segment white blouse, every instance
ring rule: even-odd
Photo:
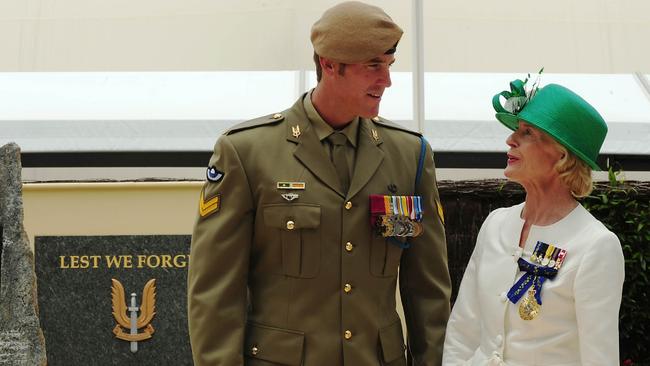
[[[532,226],[522,252],[518,244],[524,220],[520,218],[524,203],[492,211],[479,231],[476,245],[463,277],[458,296],[448,323],[442,365],[501,365],[514,366],[543,365],[547,366],[602,365],[610,366],[619,364],[618,335],[618,318],[624,278],[624,260],[620,243],[617,237],[580,205],[558,222],[548,226]],[[518,269],[517,260],[521,257],[529,261],[538,240],[566,250],[566,257],[555,278],[544,282],[541,293],[542,304],[540,314],[532,320],[520,319],[519,305],[523,298],[516,304],[511,304],[506,295],[514,283],[525,273]]]

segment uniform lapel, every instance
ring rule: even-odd
[[[328,187],[337,192],[340,196],[345,197],[342,191],[340,181],[333,165],[325,154],[322,145],[310,123],[308,118],[304,110],[302,98],[301,97],[295,105],[287,112],[287,140],[298,144],[293,154],[300,162]],[[296,137],[296,126],[299,126],[299,133]]]
[[[383,142],[372,122],[367,119],[361,118],[360,121],[358,143],[354,172],[348,194],[348,197],[352,197],[358,193],[366,184],[374,174],[378,168],[384,157],[384,152],[378,146]]]

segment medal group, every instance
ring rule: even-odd
[[[548,279],[552,280],[557,274],[566,256],[567,251],[553,245],[538,241],[530,258],[531,262],[526,261],[522,257],[518,259],[519,269],[526,273],[512,286],[507,295],[510,301],[515,304],[523,297],[519,306],[519,314],[522,320],[531,320],[537,317],[540,313],[542,304],[541,293],[543,283]]]
[[[539,265],[558,270],[561,266],[563,262],[566,255],[566,250],[560,248],[555,246],[538,241],[531,257],[531,261]]]
[[[422,234],[423,230],[421,222],[423,214],[420,196],[399,196],[377,195],[370,195],[371,225],[375,228],[377,233],[383,237],[416,237]]]

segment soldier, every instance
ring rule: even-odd
[[[358,2],[345,2],[328,9],[312,27],[311,36],[319,83],[287,110],[236,125],[218,139],[207,172],[207,180],[200,193],[199,212],[192,239],[188,284],[188,311],[190,336],[195,365],[302,365],[306,366],[369,365],[439,365],[449,309],[450,288],[442,214],[436,183],[432,150],[420,135],[377,116],[383,91],[392,85],[389,71],[402,31],[381,8]],[[401,298],[408,331],[408,347],[404,345],[402,326],[396,307],[398,268]]]

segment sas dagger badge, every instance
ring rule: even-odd
[[[154,332],[154,328],[150,323],[155,315],[155,279],[151,279],[145,284],[142,296],[142,302],[140,308],[136,304],[136,294],[131,292],[130,307],[126,302],[124,288],[118,280],[112,278],[112,313],[117,323],[113,330],[116,338],[131,342],[130,347],[131,352],[135,353],[138,349],[137,342],[149,339]],[[137,333],[140,328],[144,328],[142,333]],[[129,329],[127,334],[122,328]],[[141,313],[138,317],[138,311]]]

